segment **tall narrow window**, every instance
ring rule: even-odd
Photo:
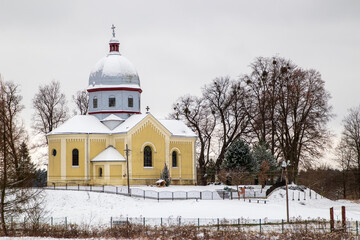
[[[97,108],[98,106],[98,100],[96,96],[93,98],[93,108]]]
[[[152,167],[152,150],[150,146],[146,146],[144,149],[144,167]]]
[[[109,107],[115,107],[116,103],[116,100],[114,96],[110,96],[109,99]]]
[[[103,175],[103,169],[101,168],[99,168],[99,177],[101,178]]]
[[[172,153],[172,167],[177,167],[177,153],[178,152],[174,151]]]
[[[73,149],[72,154],[72,166],[79,166],[79,153],[78,149]]]
[[[128,98],[128,107],[133,107],[133,98],[134,97],[130,96]]]

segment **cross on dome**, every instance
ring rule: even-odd
[[[116,28],[113,23],[111,29],[113,30],[113,34],[112,32],[114,39],[115,37],[115,28]]]

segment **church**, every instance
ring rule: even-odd
[[[89,94],[89,109],[87,115],[78,115],[71,118],[47,135],[49,156],[47,181],[49,186],[56,184],[105,185],[126,185],[128,177],[131,185],[154,185],[166,165],[169,170],[171,184],[195,184],[196,176],[195,153],[195,145],[196,137],[195,133],[179,120],[160,120],[151,114],[147,106],[147,113],[141,113],[141,95],[142,91],[138,74],[132,63],[119,53],[120,42],[115,37],[114,25],[113,32],[109,44],[109,53],[97,63],[91,71],[87,90]]]

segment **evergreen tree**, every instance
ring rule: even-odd
[[[167,166],[165,162],[165,164],[164,168],[161,174],[161,180],[162,178],[165,182],[166,186],[169,186],[170,184],[170,180],[169,171]]]
[[[255,160],[258,164],[260,166],[265,161],[267,161],[267,165],[269,166],[269,171],[272,172],[279,170],[279,165],[277,161],[270,151],[267,147],[265,142],[260,142],[253,147],[253,150],[252,155]]]
[[[226,152],[224,162],[223,160],[222,168],[226,170],[236,170],[248,172],[257,172],[259,168],[259,166],[257,162],[253,157],[251,153],[249,145],[244,142],[244,141],[240,139],[236,139],[231,145]]]

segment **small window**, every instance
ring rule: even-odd
[[[56,149],[53,149],[52,152],[52,156],[56,156],[57,152]]]
[[[130,96],[128,98],[128,107],[133,107],[133,98],[134,97]]]
[[[93,108],[97,108],[98,106],[98,100],[96,96],[93,98]]]
[[[144,149],[144,167],[152,167],[152,150],[150,146],[146,146]]]
[[[177,167],[177,153],[178,152],[174,151],[172,153],[172,167]]]
[[[79,166],[79,153],[78,149],[73,149],[72,154],[72,166]]]
[[[110,98],[109,96],[109,107],[115,107],[116,103],[116,101],[115,97],[111,96]]]
[[[99,177],[101,178],[103,175],[103,169],[101,168],[99,168]]]

